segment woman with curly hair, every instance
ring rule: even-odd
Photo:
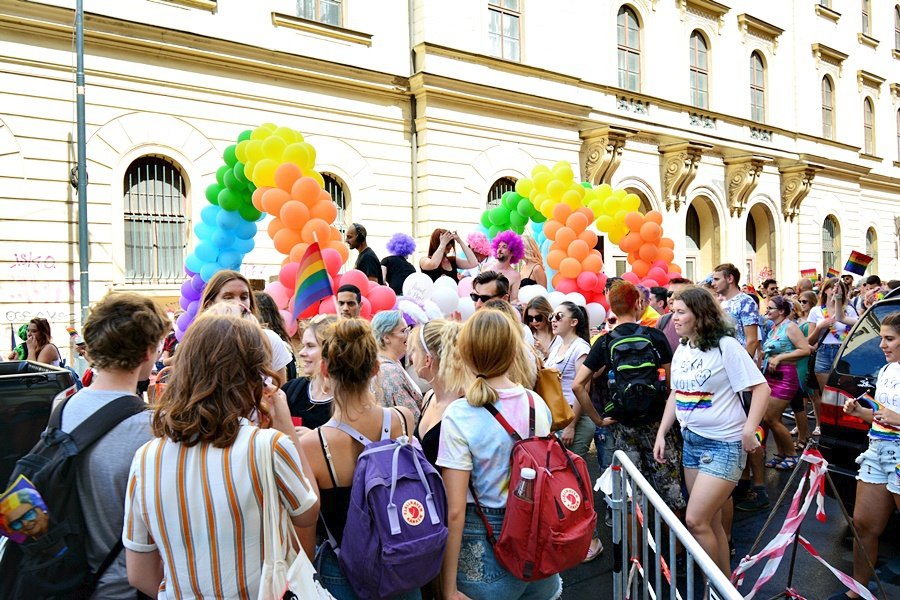
[[[494,263],[490,266],[490,270],[503,274],[509,282],[509,301],[514,304],[518,298],[518,291],[520,287],[521,275],[514,266],[524,257],[525,249],[521,237],[512,231],[503,231],[493,239],[492,244]]]
[[[436,228],[431,235],[429,245],[428,255],[420,259],[419,266],[421,271],[426,274],[434,281],[443,276],[447,276],[458,283],[459,278],[458,269],[469,269],[479,265],[474,253],[455,231],[451,231],[441,228]],[[458,244],[464,255],[463,257],[456,256],[454,244]]]
[[[689,287],[673,295],[673,322],[681,341],[674,354],[671,365],[671,391],[654,445],[654,458],[662,464],[665,460],[666,435],[678,418],[684,441],[682,462],[689,499],[686,511],[686,526],[724,574],[730,575],[730,556],[728,542],[722,522],[722,510],[739,480],[747,459],[746,453],[759,451],[761,445],[754,434],[765,412],[770,391],[765,379],[753,360],[734,336],[734,327],[710,292],[698,287]],[[744,411],[739,393],[749,389],[753,396],[748,416]]]
[[[383,276],[386,283],[397,295],[402,295],[402,287],[405,280],[410,274],[415,273],[415,267],[407,260],[415,252],[416,244],[412,237],[402,233],[395,233],[386,244],[386,248],[391,254],[381,260]]]
[[[532,285],[539,285],[546,288],[547,284],[547,278],[543,263],[543,259],[536,241],[532,236],[524,236],[523,240],[525,252],[524,257],[521,263],[520,273],[524,275],[521,281],[521,287]]]

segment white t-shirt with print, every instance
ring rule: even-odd
[[[765,378],[743,347],[734,337],[723,337],[718,346],[704,352],[690,345],[680,344],[675,351],[671,366],[671,385],[676,405],[676,416],[682,428],[686,428],[703,437],[729,442],[740,441],[746,417],[738,393],[760,383],[765,383]]]
[[[815,306],[810,312],[806,320],[814,326],[820,321],[825,319],[822,306]],[[841,340],[834,335],[830,327],[826,334],[820,340],[819,344],[840,344]],[[843,323],[836,321],[832,328],[837,332],[843,335],[848,332],[849,327]],[[854,309],[849,305],[845,307],[845,317],[857,317]]]
[[[510,459],[514,441],[486,408],[471,406],[465,398],[455,401],[447,407],[441,422],[440,442],[437,464],[442,467],[471,472],[471,481],[482,506],[490,508],[506,508],[510,474]],[[529,435],[529,406],[525,388],[517,387],[497,390],[499,397],[494,406],[523,439]],[[543,399],[534,392],[529,392],[534,399],[535,411],[535,435],[546,436],[550,431],[550,411]],[[473,502],[471,493],[467,492],[467,502]]]
[[[900,414],[900,363],[892,362],[879,371],[876,385],[875,400],[886,408]],[[900,427],[896,427],[877,421],[873,421],[869,434],[869,439],[884,442],[891,442],[900,444]]]

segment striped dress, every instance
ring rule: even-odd
[[[297,516],[310,508],[317,501],[302,470],[298,453],[290,438],[275,430],[261,430],[243,418],[238,436],[230,447],[218,448],[205,444],[188,447],[165,438],[153,439],[138,450],[132,463],[127,490],[123,536],[124,547],[135,552],[159,551],[164,565],[164,577],[157,597],[161,599],[225,598],[256,599],[263,559],[262,536],[262,489],[256,457],[256,445],[263,444],[271,447],[274,454],[274,471],[281,502],[291,516]]]

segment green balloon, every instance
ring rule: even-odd
[[[249,222],[253,222],[259,219],[263,214],[251,205],[244,204],[238,209],[241,217],[245,220]]]
[[[252,132],[253,131],[249,129],[240,133],[237,139],[238,144],[239,142],[251,139]]]
[[[218,196],[218,203],[221,208],[225,210],[232,211],[238,210],[241,205],[241,197],[232,190],[226,188],[221,190]]]
[[[481,216],[480,222],[482,226],[488,229],[493,225],[490,218],[490,211],[484,211]]]
[[[233,169],[229,169],[231,170],[226,171],[223,177],[223,182],[225,187],[234,191],[241,191],[245,189],[246,185],[239,180],[235,175]]]
[[[548,219],[539,211],[535,210],[531,216],[531,221],[535,223],[543,223]]]
[[[535,210],[533,205],[530,200],[526,198],[521,198],[518,203],[515,210],[519,213],[527,218],[532,216]]]
[[[489,228],[488,232],[488,236],[489,238],[493,238],[497,236],[502,230],[501,228],[495,225]]]
[[[219,184],[224,186],[224,177],[225,173],[232,169],[227,165],[223,165],[218,168],[216,175],[216,179]]]
[[[247,186],[248,188],[248,192],[252,197],[253,192],[255,192],[257,188],[257,186],[252,182],[248,182]]]
[[[223,158],[225,162],[229,167],[233,168],[238,161],[235,153],[236,145],[232,145],[227,147],[223,153]]]
[[[499,206],[492,209],[490,217],[491,222],[496,226],[503,226],[509,222],[509,210],[502,206]]]
[[[208,201],[209,202],[214,205],[218,205],[218,196],[220,192],[224,189],[221,185],[216,183],[208,186],[205,194]]]
[[[584,188],[588,189],[592,189],[593,187],[591,183],[589,182],[582,182],[581,185]]]
[[[510,223],[517,233],[523,233],[520,231],[528,222],[528,217],[514,211],[514,212],[509,213],[509,219]]]
[[[246,185],[249,181],[246,176],[244,172],[245,167],[244,163],[238,161],[233,167],[232,171],[236,179]]]

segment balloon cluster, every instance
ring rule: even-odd
[[[628,254],[627,260],[633,269],[622,277],[636,284],[640,283],[646,287],[663,286],[668,285],[670,277],[681,273],[681,268],[672,262],[674,258],[674,240],[663,237],[662,214],[657,211],[649,211],[646,215],[636,212],[627,213],[624,220],[629,231],[619,242],[620,249]]]
[[[641,202],[639,197],[635,194],[629,194],[623,189],[614,189],[607,184],[603,184],[594,189],[594,197],[586,204],[597,216],[595,224],[598,230],[606,233],[609,240],[614,244],[619,244],[621,240],[629,231],[624,219],[629,212],[638,211]]]
[[[547,258],[548,266],[558,272],[553,277],[553,287],[565,293],[577,291],[593,292],[597,289],[599,274],[603,267],[602,253],[595,249],[598,239],[597,234],[587,228],[593,219],[592,210],[583,206],[573,211],[567,204],[561,203],[554,207],[553,216],[544,225],[544,234],[552,241]],[[567,285],[564,280],[570,280],[574,285]],[[566,290],[565,286],[573,289]]]
[[[485,229],[488,237],[493,238],[502,231],[511,230],[520,235],[524,232],[529,220],[538,223],[545,221],[546,217],[536,210],[533,202],[516,191],[509,191],[503,194],[499,205],[484,212],[481,218],[481,224]]]
[[[321,188],[324,188],[324,178],[314,169],[316,152],[312,145],[304,141],[302,134],[287,127],[279,127],[269,122],[256,128],[247,136],[240,140],[234,150],[235,158],[243,164],[243,174],[258,187],[272,187],[276,185],[275,173],[282,164],[287,163],[294,164],[306,175],[316,180]]]

